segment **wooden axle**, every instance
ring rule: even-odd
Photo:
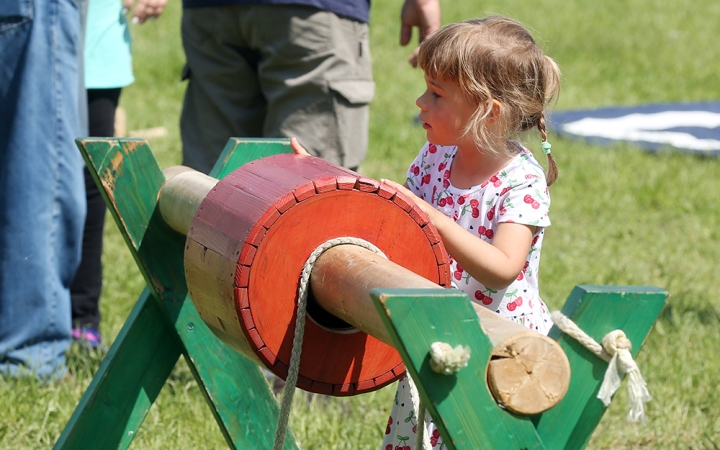
[[[472,301],[483,328],[494,347],[487,369],[487,384],[494,398],[510,411],[524,415],[538,414],[554,406],[562,399],[569,385],[570,369],[566,355],[555,341],[507,319]],[[350,245],[342,245],[326,250],[317,260],[311,274],[312,291],[319,305],[333,315],[388,344],[393,345],[386,329],[371,302],[369,292],[374,289],[440,288],[441,287],[362,247]]]
[[[308,256],[317,247],[333,237],[352,236],[372,242],[386,255],[387,259],[358,246],[344,245],[329,249],[319,257],[311,276],[312,297],[309,307],[298,388],[331,395],[351,395],[378,389],[403,375],[404,367],[368,295],[373,288],[437,288],[450,286],[448,259],[437,233],[424,214],[407,199],[386,186],[314,157],[278,155],[249,163],[219,182],[197,172],[175,168],[166,170],[167,182],[160,195],[160,210],[168,225],[187,236],[185,263],[188,288],[200,315],[217,336],[242,354],[262,364],[281,377],[286,377],[293,335],[299,275]],[[553,341],[478,305],[474,305],[482,324],[495,348],[487,372],[487,383],[496,400],[514,413],[535,414],[554,406],[563,396],[569,383],[569,365],[562,349]]]

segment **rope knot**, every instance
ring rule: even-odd
[[[438,373],[449,375],[457,372],[462,368],[467,366],[470,355],[470,348],[459,345],[453,348],[451,345],[443,342],[436,342],[431,345],[430,354],[430,366],[432,370]]]
[[[602,340],[602,345],[604,349],[607,353],[611,357],[617,353],[622,350],[631,351],[632,349],[632,344],[625,334],[622,330],[614,330],[604,336]]]
[[[624,375],[628,376],[628,392],[631,408],[628,415],[628,420],[635,422],[639,420],[645,425],[646,419],[644,408],[644,404],[652,399],[645,382],[636,363],[633,359],[631,353],[632,345],[630,341],[622,330],[614,330],[606,334],[602,340],[602,346],[596,342],[568,318],[556,310],[551,315],[552,320],[559,329],[575,339],[596,355],[609,363],[597,397],[602,401],[606,407],[610,404],[612,397],[620,386]]]

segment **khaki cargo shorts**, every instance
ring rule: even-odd
[[[210,171],[230,137],[297,137],[309,152],[345,167],[356,168],[363,160],[367,152],[369,103],[374,94],[367,24],[345,18],[310,7],[290,5],[239,5],[233,6],[184,9],[182,23],[182,35],[187,61],[182,77],[189,79],[181,119],[184,164],[206,173]]]

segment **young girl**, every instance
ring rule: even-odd
[[[557,172],[547,139],[544,110],[559,91],[560,73],[556,64],[540,50],[529,33],[519,22],[503,17],[490,17],[446,26],[424,42],[420,48],[419,65],[424,71],[427,90],[416,101],[428,141],[409,168],[405,186],[385,181],[412,198],[436,227],[451,258],[452,282],[474,301],[540,333],[547,334],[552,324],[538,290],[538,271],[544,228],[550,225],[548,214],[550,199],[547,187],[555,181]],[[382,449],[413,448],[418,425],[407,378],[399,382]],[[549,168],[547,176],[530,151],[508,137],[533,128],[539,129]],[[444,448],[432,423],[427,432],[432,448]]]
[[[548,214],[550,199],[547,187],[555,181],[557,172],[547,139],[544,111],[559,91],[560,73],[556,64],[540,50],[527,30],[513,19],[495,16],[446,26],[421,44],[418,61],[425,75],[427,90],[416,101],[428,141],[409,168],[405,185],[382,180],[412,198],[436,227],[450,256],[453,286],[467,293],[471,300],[543,334],[547,334],[552,324],[538,290],[538,271],[544,228],[550,225]],[[414,448],[419,421],[412,402],[409,381],[407,377],[400,381],[381,449]],[[531,153],[510,137],[533,128],[539,129],[548,162],[548,177]],[[444,448],[438,432],[430,422],[425,434],[434,449]]]

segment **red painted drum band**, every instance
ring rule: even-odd
[[[363,239],[375,245],[393,262],[441,286],[450,285],[448,258],[437,233],[424,214],[408,199],[387,186],[318,158],[281,154],[247,163],[219,182],[202,202],[189,230],[185,254],[186,276],[191,296],[200,314],[214,333],[234,349],[264,365],[280,377],[286,377],[293,339],[299,279],[306,260],[315,249],[330,239],[347,236]],[[375,390],[392,382],[404,374],[404,365],[396,350],[364,332],[337,332],[310,319],[306,325],[298,386],[308,391],[332,395],[352,395]]]

